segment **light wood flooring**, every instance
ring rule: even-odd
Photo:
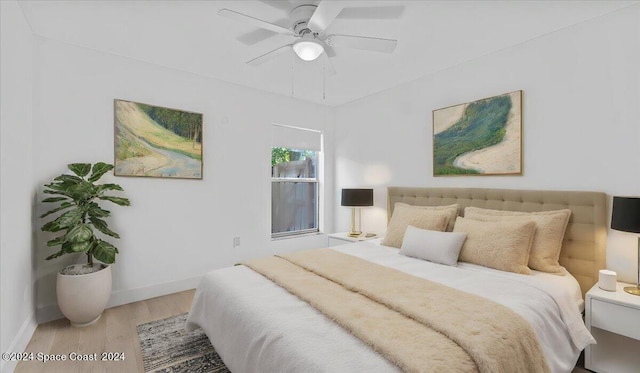
[[[37,373],[44,372],[49,373],[62,372],[67,373],[134,372],[144,372],[136,325],[181,314],[189,311],[194,294],[194,289],[182,292],[123,305],[105,310],[101,318],[93,325],[81,328],[76,328],[70,325],[66,318],[39,325],[36,330],[26,349],[27,352],[51,354],[64,354],[68,358],[70,353],[87,354],[97,353],[99,359],[102,352],[113,352],[124,353],[125,360],[109,362],[96,361],[80,362],[76,361],[52,362],[43,363],[39,361],[20,362],[13,373]]]
[[[144,372],[136,327],[136,325],[181,314],[189,311],[194,295],[194,289],[182,292],[107,309],[96,323],[90,326],[82,328],[72,327],[66,319],[62,319],[39,325],[36,330],[26,350],[27,352],[53,354],[63,354],[67,356],[72,352],[80,354],[90,354],[97,353],[99,358],[102,352],[115,352],[124,353],[125,360],[116,362],[82,362],[72,361],[43,363],[38,361],[20,362],[13,373],[57,373],[79,373],[122,372],[127,373]],[[582,361],[579,361],[577,366],[572,373],[589,372],[582,368]]]

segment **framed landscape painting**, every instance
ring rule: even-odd
[[[203,118],[202,114],[116,99],[114,103],[114,175],[121,176],[155,177],[166,178],[202,179],[202,130]]]
[[[433,110],[433,170],[434,176],[468,175],[522,175],[522,90],[440,109]]]

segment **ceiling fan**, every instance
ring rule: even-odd
[[[344,47],[386,53],[392,53],[396,48],[397,40],[391,39],[362,36],[335,34],[327,34],[326,30],[336,18],[365,19],[385,19],[398,18],[402,13],[404,6],[358,7],[343,7],[344,3],[337,1],[296,1],[291,0],[285,4],[292,3],[289,18],[289,28],[229,9],[220,9],[218,15],[249,24],[274,33],[288,35],[295,38],[291,43],[282,46],[256,57],[246,62],[250,65],[258,65],[283,53],[287,53],[292,49],[299,58],[305,61],[312,61],[323,55],[330,74],[336,73],[329,59],[335,56],[334,47],[339,48]],[[263,2],[280,8],[283,2]]]

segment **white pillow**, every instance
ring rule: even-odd
[[[406,230],[401,248],[398,253],[406,256],[413,257],[437,263],[453,266],[457,264],[459,255],[466,238],[466,233],[443,232],[430,230],[420,229],[409,225]]]

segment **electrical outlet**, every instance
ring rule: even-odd
[[[238,246],[240,246],[240,237],[234,237],[233,240],[233,246],[234,248]]]

